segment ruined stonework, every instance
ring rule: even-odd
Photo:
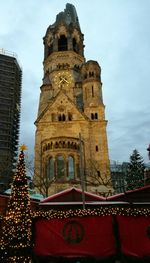
[[[101,70],[98,62],[91,60],[86,62],[84,55],[84,45],[83,43],[84,37],[81,31],[75,7],[68,3],[65,10],[57,15],[55,23],[48,27],[44,40],[44,75],[41,90],[37,120],[35,122],[36,127],[35,144],[35,184],[40,191],[45,188],[45,195],[51,195],[72,186],[81,188],[81,177],[87,191],[103,194],[103,192],[107,192],[111,191],[110,171],[106,130],[107,121],[105,119],[105,107],[103,103],[102,93]]]

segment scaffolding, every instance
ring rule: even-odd
[[[6,189],[11,181],[16,159],[18,147],[19,134],[20,120],[20,112],[21,96],[22,76],[22,72],[21,68],[18,63],[16,54],[7,51],[3,49],[0,49],[0,183],[1,187],[4,186],[4,189]]]

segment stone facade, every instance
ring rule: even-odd
[[[81,182],[87,191],[98,193],[107,192],[111,190],[110,170],[106,130],[107,121],[105,119],[105,107],[103,103],[102,93],[101,68],[97,62],[91,60],[86,62],[84,55],[83,35],[81,31],[76,11],[73,5],[67,4],[65,10],[57,15],[55,23],[48,27],[44,40],[44,47],[45,51],[44,58],[44,74],[39,103],[38,116],[35,122],[36,127],[35,144],[35,172],[34,181],[36,186],[41,192],[45,190],[45,195],[51,195],[72,186],[81,188]]]

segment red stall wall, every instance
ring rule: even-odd
[[[78,217],[63,219],[38,220],[35,225],[35,246],[34,251],[36,255],[47,256],[53,256],[76,257],[84,257],[91,256],[99,258],[102,257],[107,257],[115,254],[115,244],[112,227],[112,217],[110,216],[98,217],[100,216],[94,216],[88,217]]]
[[[143,257],[150,256],[150,217],[146,217],[138,216],[134,217],[124,216],[117,216],[118,226],[119,226],[119,230],[121,245],[121,250],[124,255],[138,257]]]

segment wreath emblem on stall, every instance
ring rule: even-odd
[[[64,224],[63,231],[62,230],[63,237],[66,242],[70,244],[76,244],[81,242],[84,236],[84,229],[82,224],[74,220],[70,221]]]
[[[149,225],[146,230],[148,238],[150,239],[150,225]]]

